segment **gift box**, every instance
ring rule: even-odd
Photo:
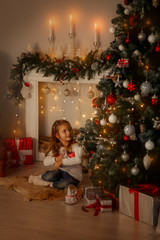
[[[27,164],[32,164],[33,162],[33,143],[32,138],[7,138],[5,139],[4,140],[4,145],[6,149],[7,161],[7,167],[17,167],[18,165]]]
[[[112,198],[108,195],[104,193],[103,194],[97,193],[96,196],[96,198],[100,205],[100,211],[103,212],[111,212],[112,210]]]
[[[85,187],[84,190],[84,198],[88,204],[92,204],[96,202],[97,201],[96,198],[96,194],[99,193],[103,193],[102,189],[99,187]]]
[[[143,188],[140,184],[136,191],[136,189],[132,189],[121,185],[120,187],[119,194],[119,211],[124,214],[126,215],[134,218],[150,225],[154,226],[156,222],[156,218],[154,208],[155,210],[155,203],[154,199],[155,195],[154,195],[157,191],[157,189],[153,187],[154,188],[150,187],[153,186],[151,184],[147,191],[147,185],[142,185],[144,186]],[[145,192],[140,192],[143,191]]]

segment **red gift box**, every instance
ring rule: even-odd
[[[10,167],[17,167],[18,165],[27,164],[32,164],[33,162],[33,143],[32,138],[6,138],[8,139],[4,139],[4,147],[5,145],[8,160],[7,161],[7,166]]]

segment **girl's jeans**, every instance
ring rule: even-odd
[[[67,185],[72,184],[76,186],[78,185],[79,181],[73,177],[68,173],[60,169],[56,170],[47,171],[42,175],[42,179],[46,181],[53,182],[53,187],[57,188],[58,189],[64,189]]]

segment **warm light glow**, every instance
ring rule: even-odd
[[[97,30],[97,24],[95,22],[95,30]]]
[[[115,161],[116,165],[118,161],[116,158]]]
[[[149,66],[147,65],[145,66],[146,70],[149,70]]]
[[[82,117],[85,118],[87,116],[84,114],[82,114]]]
[[[142,109],[144,106],[143,102],[140,106],[141,106]]]

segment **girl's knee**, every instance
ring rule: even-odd
[[[53,177],[53,172],[49,171],[45,172],[42,176],[42,179],[46,181],[50,181]]]

